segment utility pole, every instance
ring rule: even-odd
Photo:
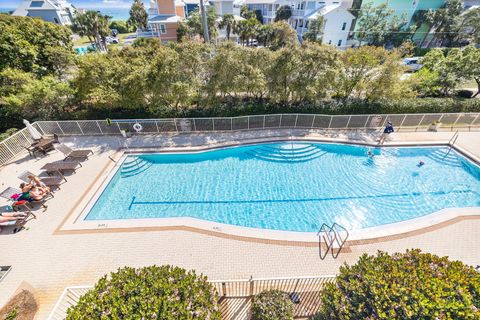
[[[208,29],[207,17],[204,5],[204,0],[200,0],[200,8],[201,12],[202,22],[204,37],[204,41],[207,43],[211,42],[210,41]]]

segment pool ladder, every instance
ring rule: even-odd
[[[323,223],[317,235],[319,238],[319,256],[323,261],[331,250],[332,258],[336,259],[340,253],[341,250],[345,244],[349,236],[348,230],[342,226],[334,222],[331,227],[325,223]],[[324,249],[321,248],[323,243]],[[336,245],[336,248],[333,247]]]
[[[457,140],[459,135],[459,132],[458,129],[449,141],[448,144],[449,148],[447,152],[444,156],[443,159],[445,159],[451,151],[453,146]]]

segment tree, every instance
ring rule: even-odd
[[[256,16],[255,12],[250,10],[248,7],[248,6],[245,5],[240,8],[240,16],[245,19],[256,18]]]
[[[234,31],[239,37],[241,41],[242,45],[248,45],[251,39],[252,39],[256,37],[256,31],[259,24],[258,20],[254,17],[251,17],[251,18],[239,21],[235,23],[235,27]]]
[[[191,38],[192,37],[199,36],[203,38],[204,34],[203,33],[203,28],[201,15],[198,8],[191,12],[189,16],[186,20],[186,26],[189,28],[183,28],[186,30],[181,30],[182,32],[185,31],[185,34],[189,34]],[[209,6],[207,10],[207,24],[209,32],[210,38],[215,39],[218,35],[217,25],[216,18],[217,20],[217,15],[213,6]]]
[[[272,23],[273,34],[270,47],[273,51],[283,47],[290,46],[295,46],[299,44],[297,34],[293,28],[285,21],[281,21]]]
[[[235,28],[235,19],[234,15],[230,14],[224,14],[219,24],[219,28],[225,28],[227,40],[230,40],[231,31]]]
[[[73,28],[78,34],[82,36],[86,36],[92,44],[96,46],[96,49],[103,51],[107,51],[106,41],[106,37],[110,35],[109,22],[110,17],[93,10],[89,10],[84,13],[78,13],[73,20]]]
[[[459,261],[454,261],[418,250],[407,250],[406,253],[396,253],[392,255],[380,251],[374,256],[365,254],[360,257],[356,264],[342,266],[335,282],[327,284],[322,291],[320,313],[316,319],[393,319],[480,319],[480,273],[476,272],[474,268],[466,265]]]
[[[453,42],[460,30],[458,20],[463,10],[463,4],[461,0],[447,0],[442,7],[435,10],[429,10],[425,16],[427,22],[430,23],[430,27],[429,34],[433,32],[433,35],[427,46],[434,44],[438,41],[440,46],[449,45]]]
[[[294,305],[288,294],[284,292],[277,290],[271,290],[269,291],[265,291],[253,297],[252,302],[252,314],[251,319],[254,320],[294,320]]]
[[[94,288],[81,297],[77,305],[67,311],[67,320],[82,319],[101,319],[105,318],[126,319],[163,319],[167,320],[182,319],[221,319],[217,304],[217,295],[212,285],[208,283],[206,277],[202,275],[198,276],[194,271],[187,271],[181,268],[166,265],[161,267],[153,266],[138,268],[124,267],[113,273],[106,275],[99,280]]]
[[[134,0],[134,1],[129,12],[130,16],[128,20],[127,21],[128,25],[129,25],[135,28],[146,29],[148,25],[148,14],[145,8],[144,3],[140,0]]]
[[[309,21],[309,25],[308,30],[303,36],[305,41],[306,40],[311,42],[315,42],[322,43],[322,38],[324,30],[325,21],[323,16],[322,15],[318,15],[318,17],[314,19]]]
[[[480,44],[480,7],[476,7],[470,9],[462,14],[460,17],[460,28],[459,33],[460,31],[459,37],[460,36],[459,42],[466,41],[473,44]]]
[[[66,65],[72,61],[74,54],[72,48],[71,32],[68,28],[52,23],[46,22],[40,19],[35,19],[28,17],[11,16],[0,14],[0,71],[10,67],[28,72],[33,72],[38,76],[54,73],[61,73],[65,71]]]
[[[440,91],[442,95],[446,96],[451,94],[463,77],[462,72],[465,68],[461,68],[461,50],[456,48],[449,51],[447,55],[440,49],[434,49],[430,51],[422,58],[421,62],[424,68],[436,75],[436,85],[441,87]]]
[[[283,20],[288,20],[292,15],[292,9],[290,6],[286,5],[281,5],[277,10],[276,15],[274,19],[275,22]]]
[[[271,24],[264,24],[266,25],[261,25],[257,26],[256,32],[256,36],[259,44],[265,46],[263,47],[268,47],[270,44],[274,34],[274,32],[273,28]]]
[[[411,36],[417,27],[413,25],[407,28],[407,24],[408,22],[406,14],[402,14],[401,16],[395,15],[395,10],[389,8],[386,2],[374,7],[372,3],[368,3],[363,5],[360,11],[358,12],[356,37],[360,42],[361,46],[363,41],[370,45],[381,46],[391,43],[398,44],[403,42],[407,38]]]
[[[126,21],[122,20],[115,20],[111,22],[110,21],[109,27],[110,29],[114,29],[118,30],[119,33],[126,33],[133,32],[134,30]]]
[[[477,91],[473,97],[475,97],[480,94],[480,48],[476,48],[473,46],[469,46],[462,50],[462,57],[460,61],[461,65],[461,71],[459,70],[456,72],[461,72],[465,79],[472,79],[476,82],[477,86]]]
[[[387,99],[396,100],[408,97],[413,97],[413,92],[400,79],[406,68],[399,63],[400,57],[397,51],[388,51],[381,47],[363,46],[362,47],[353,49],[351,48],[341,52],[339,56],[334,87],[336,97],[347,99],[365,99],[374,101]]]

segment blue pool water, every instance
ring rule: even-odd
[[[287,142],[238,147],[191,154],[150,154],[127,157],[122,167],[114,176],[86,217],[90,220],[177,217],[189,217],[248,227],[293,231],[316,232],[323,222],[330,223],[336,222],[350,229],[355,229],[374,226],[406,220],[432,213],[444,208],[480,206],[480,168],[452,150],[449,154],[447,147],[409,148],[391,148],[371,149],[359,146],[297,142]],[[371,159],[367,154],[370,149],[375,154]],[[422,167],[417,166],[420,160],[426,162]]]

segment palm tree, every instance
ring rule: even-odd
[[[235,19],[234,15],[230,14],[224,14],[221,21],[219,24],[219,27],[223,29],[224,27],[226,30],[226,36],[227,40],[230,40],[230,36],[231,32],[235,27]]]
[[[106,42],[106,37],[110,34],[109,23],[109,16],[105,16],[96,11],[92,10],[89,10],[84,13],[78,13],[74,19],[73,24],[74,31],[78,33],[81,36],[87,36],[87,37],[91,43],[96,45],[98,49],[102,50],[102,51],[107,49]]]

